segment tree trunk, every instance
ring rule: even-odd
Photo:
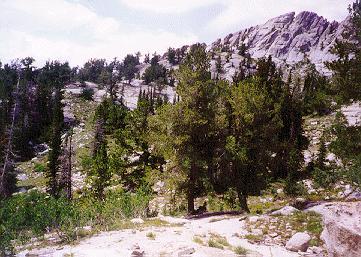
[[[196,165],[192,162],[190,170],[188,188],[187,198],[188,202],[188,213],[190,214],[194,213],[194,197],[195,185],[196,169]]]
[[[68,199],[72,199],[72,140],[73,132],[71,129],[69,137],[69,145],[68,162],[68,166],[67,183],[67,197]]]
[[[244,194],[239,190],[237,190],[239,201],[241,209],[248,213],[250,212],[250,211],[248,207],[247,200],[247,196]]]

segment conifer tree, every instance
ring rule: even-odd
[[[351,23],[346,29],[341,40],[338,39],[332,51],[338,58],[334,61],[326,63],[327,67],[333,72],[332,85],[331,89],[332,89],[336,99],[340,103],[348,102],[351,100],[361,100],[361,72],[359,67],[361,66],[361,1],[356,0],[349,8]]]
[[[91,172],[91,182],[92,190],[95,196],[99,199],[104,199],[104,190],[109,184],[111,175],[109,171],[108,162],[107,143],[106,143],[104,127],[104,120],[100,117],[98,117],[96,122],[94,143],[93,152],[93,166]]]
[[[192,46],[189,52],[181,64],[177,78],[179,82],[177,89],[177,94],[182,99],[171,108],[169,104],[158,110],[158,114],[151,118],[151,137],[154,139],[155,151],[160,150],[172,155],[167,157],[174,159],[177,164],[177,170],[181,170],[187,179],[179,186],[185,190],[187,197],[187,206],[189,214],[194,212],[194,200],[202,191],[203,186],[201,180],[207,172],[207,166],[212,165],[209,161],[210,157],[209,153],[213,151],[218,134],[222,129],[222,122],[217,122],[225,119],[219,111],[220,99],[221,91],[219,83],[211,80],[211,76],[209,71],[210,63],[203,45],[198,44]],[[168,124],[158,124],[161,121]],[[169,152],[165,149],[175,149]]]
[[[232,88],[229,99],[230,116],[229,125],[229,132],[226,141],[226,155],[229,162],[225,175],[230,179],[229,183],[237,192],[241,209],[248,212],[247,197],[250,195],[257,194],[263,189],[266,184],[271,157],[271,153],[275,150],[275,145],[277,145],[277,134],[280,124],[279,118],[274,108],[272,108],[272,98],[268,95],[267,91],[263,86],[261,80],[252,80],[254,81],[242,82]]]
[[[51,128],[51,132],[50,147],[51,149],[49,153],[49,159],[48,170],[46,174],[47,180],[48,178],[47,185],[47,190],[52,196],[57,197],[59,196],[59,189],[60,191],[59,182],[60,163],[61,149],[61,135],[63,124],[64,119],[61,100],[62,96],[60,89],[56,89],[55,93],[54,102],[53,118]]]

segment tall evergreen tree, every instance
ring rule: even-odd
[[[188,212],[193,214],[194,210],[194,200],[198,195],[202,193],[202,178],[207,172],[207,165],[211,165],[209,153],[215,148],[215,143],[218,133],[222,130],[221,126],[222,122],[215,122],[222,120],[222,113],[218,113],[221,93],[220,84],[211,80],[211,76],[209,70],[210,64],[204,45],[193,45],[181,65],[177,76],[179,83],[177,87],[177,93],[182,100],[178,102],[170,109],[170,104],[161,109],[156,116],[151,118],[151,129],[155,143],[155,150],[160,149],[175,149],[169,153],[174,157],[167,156],[177,162],[177,170],[181,170],[187,179],[179,186],[184,189],[187,196]],[[168,125],[158,123],[160,121],[170,124]]]
[[[49,153],[49,159],[48,170],[46,174],[47,180],[48,178],[47,185],[47,190],[52,196],[57,197],[59,196],[59,192],[60,188],[59,185],[60,161],[62,141],[61,140],[61,136],[63,125],[64,116],[63,115],[62,102],[61,104],[62,94],[60,89],[56,89],[54,98],[53,121],[52,119],[51,132],[50,147],[51,149]]]
[[[361,72],[359,68],[361,65],[361,2],[357,0],[349,8],[351,21],[344,34],[342,39],[337,41],[332,51],[338,58],[334,61],[326,63],[327,67],[333,71],[333,77],[332,90],[339,103],[349,102],[351,100],[361,100]]]
[[[229,133],[227,137],[226,150],[228,162],[227,175],[230,180],[230,184],[237,191],[241,209],[248,212],[247,197],[254,194],[259,194],[261,190],[266,184],[271,157],[271,153],[275,151],[275,145],[277,145],[277,134],[280,125],[280,121],[275,108],[272,108],[272,98],[268,95],[267,91],[263,86],[261,80],[255,80],[247,82],[242,82],[233,88],[231,92],[229,101],[231,110],[231,117],[229,127]]]
[[[98,116],[96,123],[94,143],[93,152],[93,166],[91,172],[91,182],[92,190],[95,195],[98,199],[104,199],[104,189],[108,186],[111,175],[109,171],[108,162],[107,144],[105,136],[104,125],[104,120]]]

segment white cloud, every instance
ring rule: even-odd
[[[4,62],[8,62],[12,59],[32,56],[36,59],[39,66],[49,59],[67,60],[73,65],[81,65],[87,60],[94,57],[111,59],[116,56],[121,57],[128,53],[134,53],[139,50],[144,53],[156,51],[160,53],[165,51],[170,46],[179,46],[197,41],[197,37],[191,34],[187,35],[182,35],[160,30],[151,31],[128,26],[113,18],[99,16],[93,11],[78,3],[72,3],[62,0],[34,0],[30,1],[24,0],[5,0],[0,3],[0,9],[3,13],[0,17],[0,24],[6,24],[0,28],[0,59]]]
[[[122,3],[131,8],[144,10],[146,11],[150,11],[158,13],[181,13],[185,12],[201,7],[208,6],[215,3],[221,1],[213,0],[120,0]]]
[[[286,1],[282,0],[223,0],[222,2],[224,9],[221,13],[210,22],[207,29],[218,31],[223,33],[228,32],[227,30],[237,25],[240,29],[259,24],[262,24],[271,18],[290,12],[312,11],[330,20],[341,20],[345,18],[347,14],[347,8],[348,4],[353,2],[353,0],[305,0],[290,0]]]

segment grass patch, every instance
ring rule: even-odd
[[[246,255],[248,252],[249,251],[245,248],[241,246],[238,246],[233,248],[233,252],[238,255]]]
[[[135,227],[128,219],[136,217],[144,217],[146,208],[150,198],[145,192],[128,193],[121,190],[108,192],[104,201],[99,201],[90,196],[86,196],[72,201],[62,198],[56,199],[44,193],[33,190],[27,193],[15,195],[9,199],[4,201],[0,201],[0,218],[1,222],[0,231],[0,252],[13,252],[14,248],[28,242],[33,238],[42,238],[47,232],[56,232],[62,241],[66,243],[78,240],[80,238],[99,231],[108,231],[114,229]],[[165,224],[158,220],[150,220],[141,226],[160,225]],[[76,228],[82,228],[90,225],[92,231],[82,231]]]
[[[251,214],[263,214],[268,212],[271,211],[279,209],[285,206],[287,204],[283,201],[268,201],[262,202],[260,201],[260,197],[252,196],[254,197],[249,197],[248,204],[250,211]],[[261,198],[270,198],[273,196],[269,195],[266,195]]]
[[[214,234],[212,233],[209,240],[208,241],[208,246],[221,249],[224,249],[224,247],[229,247],[231,246],[225,237],[221,236],[217,234]]]
[[[148,232],[146,235],[147,238],[151,240],[155,240],[156,236],[156,234],[152,232]]]
[[[203,240],[199,237],[198,236],[194,236],[193,238],[193,242],[197,243],[198,244],[203,245],[204,244]]]
[[[209,239],[208,242],[208,246],[214,248],[222,249],[223,251],[224,247],[224,246],[216,241],[216,240],[213,239]]]
[[[253,241],[258,242],[262,240],[263,238],[263,236],[261,235],[260,235],[249,234],[245,235],[245,238],[250,241]]]

